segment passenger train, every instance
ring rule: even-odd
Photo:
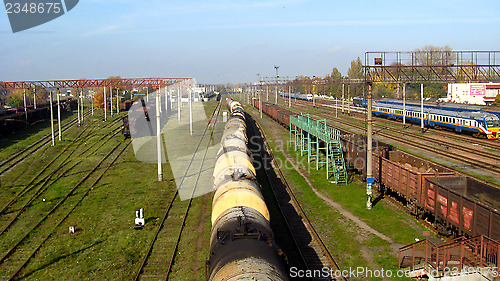
[[[285,98],[288,98],[290,94],[290,98],[295,99],[299,99],[308,101],[312,101],[313,100],[313,96],[312,94],[308,94],[292,93],[284,93],[279,95]]]
[[[475,137],[485,137],[489,139],[498,139],[500,135],[500,124],[499,117],[490,113],[482,111],[460,111],[428,106],[424,106],[423,114],[424,124],[427,127],[451,129],[459,133],[463,132],[470,133]],[[393,103],[373,101],[373,116],[386,117],[390,119],[403,119],[403,105],[398,103]],[[406,118],[409,122],[420,123],[422,118],[421,113],[421,107],[414,104],[405,105]]]

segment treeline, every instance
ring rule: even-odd
[[[343,92],[345,97],[364,96],[364,87],[363,83],[349,83],[345,81],[351,81],[362,80],[364,77],[363,63],[359,57],[352,61],[345,77],[337,68],[333,68],[331,73],[321,77],[298,76],[296,79],[285,84],[285,87],[291,86],[294,92],[298,92],[308,94],[312,94],[332,96],[340,98]],[[417,53],[416,62],[421,64],[430,65],[448,65],[453,64],[453,59],[451,55],[452,48],[448,46],[441,47],[431,46],[426,46],[422,48],[413,50]],[[397,84],[387,83],[375,83],[373,86],[373,96],[376,98],[386,97],[391,98],[401,98],[403,93],[401,85],[398,95]],[[424,83],[424,93],[426,98],[438,98],[447,96],[447,83]],[[420,95],[420,83],[411,83],[406,85],[406,97],[410,99],[418,99]],[[431,53],[438,53],[442,56],[432,56]]]

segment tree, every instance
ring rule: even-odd
[[[492,105],[500,106],[500,94],[498,94],[495,99],[495,100]]]
[[[362,79],[364,78],[364,74],[363,65],[361,60],[358,56],[357,59],[352,61],[351,62],[351,66],[348,70],[348,78],[351,79]],[[362,84],[356,83],[351,85],[350,86],[350,94],[352,97],[357,96],[362,96],[363,94],[363,89]]]
[[[17,89],[10,91],[6,99],[6,105],[12,107],[19,107],[24,105],[24,97],[23,90],[21,89]]]
[[[103,88],[97,88],[94,95],[94,103],[93,101],[94,108],[99,109],[105,108],[104,107],[104,92]]]
[[[329,95],[331,92],[331,95],[336,97],[339,98],[341,97],[342,89],[342,81],[343,77],[341,73],[337,68],[333,68],[330,76],[328,77],[327,78],[327,82],[326,91]]]
[[[447,66],[453,63],[452,53],[452,49],[448,44],[442,47],[430,45],[427,45],[420,49],[415,49],[414,52],[416,52],[416,63],[422,65],[434,65],[434,66],[438,65]]]

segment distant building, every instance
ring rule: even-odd
[[[496,97],[500,91],[500,83],[455,83],[451,84],[448,84],[448,94],[447,98],[449,102],[462,103],[466,104],[489,105],[493,103]]]
[[[201,86],[195,86],[191,87],[191,90],[196,94],[201,94],[205,92],[205,87]]]

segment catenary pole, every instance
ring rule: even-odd
[[[180,85],[179,84],[177,88],[177,92],[178,108],[178,119],[180,122],[181,118],[181,100],[180,91],[181,93],[180,89]]]
[[[110,115],[112,118],[113,114],[113,106],[112,95],[113,89],[114,88],[110,87]]]
[[[104,121],[108,120],[107,119],[107,105],[106,90],[107,87],[104,87],[104,95],[103,93],[104,99]]]
[[[366,189],[367,197],[366,207],[368,210],[372,209],[372,185],[374,181],[372,169],[372,149],[373,151],[372,144],[372,84],[368,82],[367,105],[367,146],[366,171],[367,169],[366,180],[367,185]]]
[[[405,88],[406,84],[404,82],[403,87],[403,128],[405,127],[406,121],[406,93]]]
[[[56,145],[55,144],[54,128],[54,124],[53,107],[53,103],[52,90],[50,93],[50,105],[51,123],[51,128],[52,146]]]
[[[157,156],[158,176],[158,182],[162,181],[162,176],[161,149],[161,129],[160,120],[161,122],[160,115],[160,106],[161,108],[160,102],[161,104],[160,95],[160,88],[156,93],[156,126],[157,152]]]
[[[422,134],[424,131],[424,103],[423,105],[424,99],[424,86],[422,82],[421,87],[421,130]]]
[[[57,102],[58,108],[57,106],[58,116],[58,139],[60,142],[62,138],[61,123],[61,119],[60,102],[60,91],[61,90],[57,89]]]
[[[189,116],[190,130],[190,134],[193,135],[193,126],[192,121],[193,123],[192,108],[192,94],[191,89],[188,89],[188,93],[189,111]]]
[[[24,87],[23,89],[23,93],[24,107],[26,121],[28,118],[27,109],[26,94]]]
[[[77,99],[77,110],[78,114],[77,117],[78,121],[78,125],[79,127],[81,123],[80,122],[80,101],[79,94],[77,93],[75,95]],[[75,90],[76,93],[78,90]]]

